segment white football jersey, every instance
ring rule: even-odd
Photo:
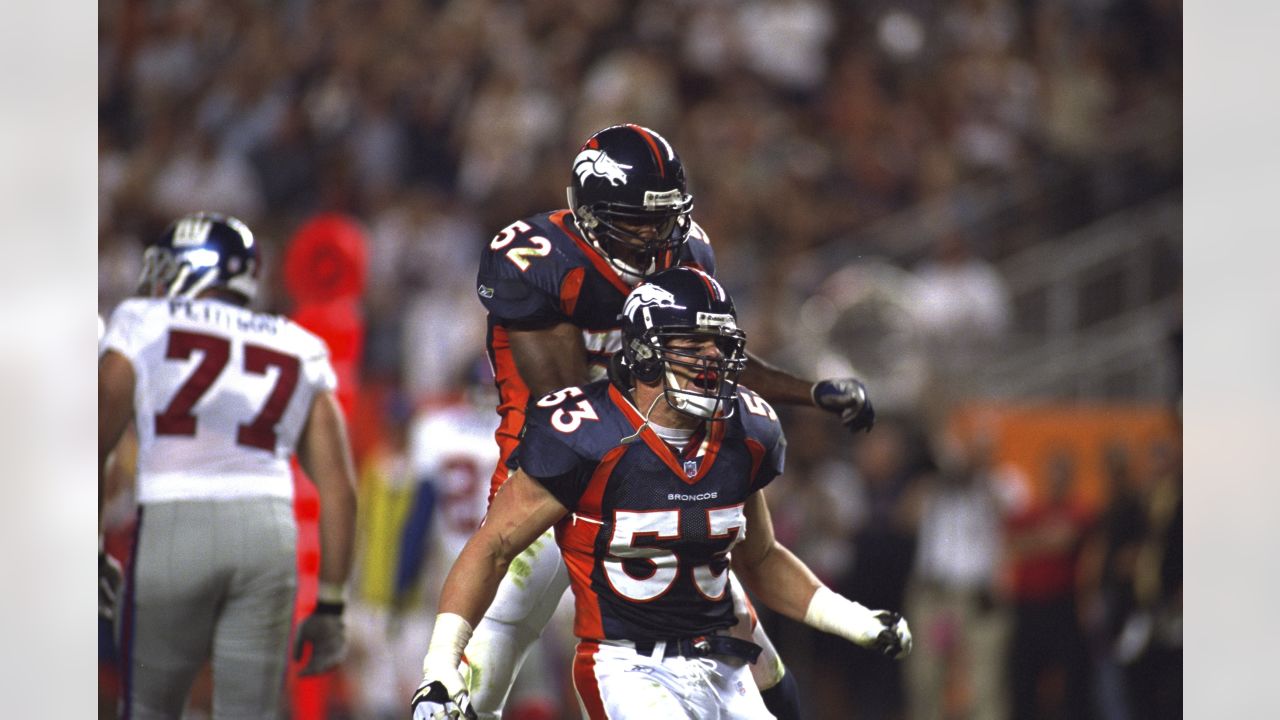
[[[463,402],[425,413],[414,425],[412,432],[412,461],[416,477],[435,483],[437,520],[432,526],[437,530],[438,544],[450,562],[458,555],[485,515],[488,503],[489,480],[499,458],[499,449],[493,436],[501,419],[492,407],[482,408]]]
[[[337,380],[324,341],[283,316],[260,313],[216,300],[177,300],[137,298],[124,301],[112,314],[98,353],[115,350],[131,361],[136,378],[134,404],[138,441],[138,499],[140,503],[195,499],[219,499],[266,496],[293,498],[289,463],[317,392],[336,389]]]

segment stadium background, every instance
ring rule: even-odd
[[[1055,468],[1070,467],[1078,540],[1113,542],[1108,513],[1131,487],[1142,516],[1158,516],[1170,492],[1180,498],[1181,286],[1181,5],[1161,0],[890,2],[618,2],[106,2],[99,7],[99,314],[132,291],[144,242],[182,212],[216,208],[245,218],[264,244],[271,274],[263,307],[291,314],[303,309],[286,289],[285,250],[308,222],[343,217],[357,223],[367,257],[364,293],[351,311],[364,325],[350,372],[361,388],[349,401],[358,453],[375,456],[403,398],[422,408],[451,392],[483,344],[483,314],[470,286],[478,251],[493,233],[516,217],[562,205],[570,157],[590,131],[618,121],[638,122],[666,134],[685,160],[697,208],[757,353],[808,375],[851,369],[867,377],[883,419],[871,435],[850,441],[817,412],[784,413],[792,445],[786,486],[772,494],[781,536],[831,584],[898,603],[924,574],[923,509],[961,465],[1000,498],[987,561],[995,566],[989,609],[1014,627],[1024,595],[1013,549],[1037,515]],[[911,698],[899,675],[871,662],[777,618],[766,618],[818,717],[893,717]],[[952,617],[925,626],[911,616],[921,651],[943,650],[942,704],[955,711],[975,702],[974,662],[1010,666],[1007,653],[968,657]],[[1116,667],[1141,692],[1143,656],[1122,664],[1087,622],[1087,672]],[[354,672],[327,690],[329,717],[349,717]],[[1066,703],[1065,668],[1040,680],[1043,703]],[[1180,598],[1180,587],[1161,587],[1159,600]]]

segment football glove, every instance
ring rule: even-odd
[[[472,634],[472,626],[466,619],[454,613],[441,613],[436,617],[435,626],[422,664],[423,674],[422,680],[411,700],[411,706],[414,720],[455,720],[476,718],[459,666],[464,649]]]
[[[872,610],[837,593],[824,586],[820,586],[811,599],[803,620],[806,624],[819,630],[841,636],[860,646],[896,659],[904,658],[911,650],[912,638],[906,621],[897,613],[885,610]]]
[[[815,405],[824,410],[839,414],[841,421],[851,432],[864,431],[869,432],[875,422],[875,412],[863,383],[854,378],[833,378],[816,382],[810,391]]]
[[[116,604],[118,599],[119,590],[123,582],[123,572],[120,563],[110,555],[100,550],[98,575],[99,585],[98,608],[99,618],[114,622]]]
[[[425,675],[411,700],[412,720],[476,720],[477,716],[470,703],[470,699],[460,675],[455,671],[451,673],[444,673],[441,679],[433,679],[431,675]]]
[[[344,626],[342,617],[343,603],[318,602],[313,612],[299,626],[294,648],[294,661],[301,660],[306,644],[312,645],[312,653],[309,661],[299,673],[302,677],[327,672],[341,662],[345,655],[346,649]]]
[[[906,620],[899,613],[883,610],[875,611],[876,617],[883,623],[884,629],[878,633],[870,649],[875,650],[888,657],[899,659],[905,658],[912,650],[912,636]]]

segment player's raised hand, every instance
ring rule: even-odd
[[[307,617],[298,628],[294,651],[294,660],[301,660],[306,643],[312,645],[312,654],[308,664],[299,672],[301,676],[313,675],[328,671],[340,663],[345,655],[346,645],[341,603],[333,603],[319,602],[312,614]]]
[[[839,414],[842,423],[853,433],[860,430],[869,432],[875,422],[875,413],[864,384],[855,378],[831,378],[816,382],[810,391],[816,406],[827,411]]]
[[[412,716],[413,720],[475,720],[477,716],[470,703],[470,699],[460,676],[455,670],[451,677],[433,678],[430,674],[424,676],[411,701]]]

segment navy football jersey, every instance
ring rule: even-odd
[[[575,633],[583,639],[670,639],[700,635],[736,624],[729,584],[729,550],[745,536],[744,500],[781,474],[786,442],[772,407],[752,392],[740,387],[736,414],[723,422],[704,423],[680,455],[647,427],[636,437],[643,418],[619,387],[605,380],[552,393],[531,404],[521,441],[510,462],[541,482],[571,513],[555,527],[576,600]]]
[[[590,380],[606,377],[609,358],[622,347],[618,317],[630,288],[580,233],[569,210],[561,210],[516,221],[497,234],[483,253],[477,278],[477,292],[488,313],[487,347],[500,395],[499,413],[503,416],[496,436],[503,455],[491,481],[491,495],[506,478],[504,463],[516,445],[530,393],[515,367],[507,334],[507,327],[539,327],[569,322],[582,329]],[[695,222],[675,259],[675,264],[694,266],[714,275],[716,261],[706,235]]]

